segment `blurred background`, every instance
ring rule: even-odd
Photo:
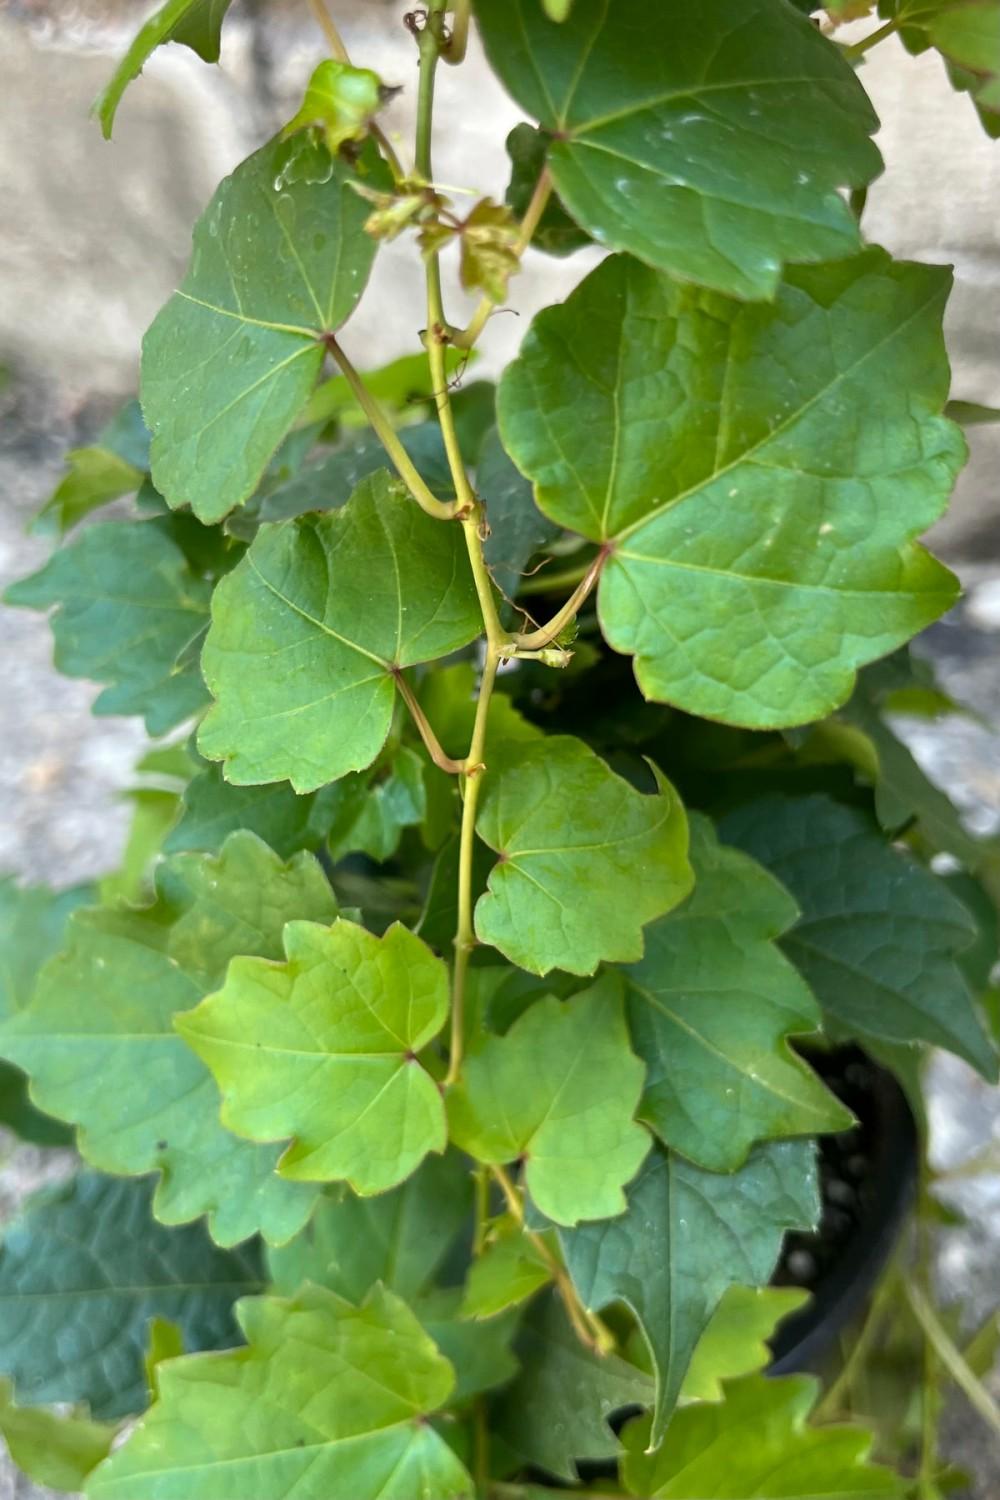
[[[90,105],[151,4],[137,0],[0,0],[0,587],[39,566],[49,548],[25,528],[60,476],[64,451],[87,443],[136,385],[140,336],[183,273],[193,223],[222,176],[293,114],[324,44],[304,0],[236,0],[224,30],[221,66],[209,68],[184,47],[162,47],[124,98],[111,144],[89,116]],[[947,326],[956,398],[1000,407],[1000,143],[987,139],[967,98],[951,91],[936,53],[913,59],[892,38],[867,57],[862,76],[883,122],[879,141],[888,169],[869,194],[864,231],[899,256],[954,264],[957,278]],[[50,630],[42,616],[3,609],[0,697],[4,707],[0,752],[0,870],[62,887],[114,867],[125,835],[132,767],[146,742],[139,720],[89,717],[93,689],[53,673]],[[1000,829],[1000,424],[970,428],[971,457],[949,516],[930,537],[934,549],[959,572],[967,588],[963,604],[918,643],[936,662],[946,688],[977,711],[966,718],[904,725],[913,752],[982,834]],[[441,119],[462,121],[435,143],[438,180],[503,197],[508,173],[503,138],[520,117],[473,50],[464,68],[440,70]],[[368,369],[416,348],[423,294],[412,250],[399,244],[382,250],[371,285],[343,340],[356,365]],[[963,1296],[974,1319],[1000,1302],[1000,1178],[979,1177],[956,1189],[970,1222],[944,1239],[938,1258],[944,1301]],[[416,56],[397,0],[335,0],[334,8],[353,59],[403,89],[385,117],[386,129],[410,139]],[[952,1165],[1000,1137],[1000,1109],[982,1083],[950,1057],[935,1065],[934,1159]],[[534,310],[562,296],[593,263],[586,253],[561,262],[532,253],[512,286],[512,312],[495,316],[484,338],[477,376],[497,373],[511,356]],[[65,1156],[17,1147],[0,1132],[0,1224],[45,1176],[66,1172]],[[976,1474],[975,1500],[997,1500],[1000,1476],[996,1442],[973,1416],[955,1411],[949,1442],[953,1458]],[[0,1500],[38,1494],[0,1460]]]

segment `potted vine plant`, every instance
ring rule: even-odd
[[[96,889],[3,889],[2,1120],[31,1139],[75,1138],[85,1166],[8,1228],[0,1254],[0,1424],[15,1460],[39,1481],[101,1500],[532,1500],[560,1491],[684,1499],[942,1494],[957,1481],[935,1439],[942,1388],[956,1383],[995,1430],[1000,1416],[981,1379],[995,1349],[995,1319],[972,1337],[934,1303],[928,1268],[936,1183],[921,1155],[920,1060],[945,1047],[995,1082],[997,1054],[984,997],[996,952],[997,849],[972,837],[893,732],[892,711],[944,713],[952,706],[906,643],[957,601],[958,582],[916,539],[944,510],[966,446],[947,410],[946,267],[897,262],[862,236],[864,193],[882,167],[858,63],[886,35],[938,50],[991,131],[1000,121],[996,0],[842,0],[818,15],[789,0],[433,0],[406,15],[418,75],[415,143],[390,139],[378,116],[394,85],[348,57],[332,16],[316,1],[327,45],[295,117],[226,178],[196,226],[189,271],[144,338],[141,393],[70,466],[38,522],[59,540],[46,566],[8,591],[9,603],[51,611],[58,667],[104,685],[95,712],[143,715],[151,737],[123,869]],[[527,118],[511,133],[508,200],[458,199],[435,181],[432,152],[435,70],[462,61],[473,21],[491,66]],[[423,260],[428,294],[410,358],[360,374],[340,343],[382,241],[401,236]],[[496,390],[465,371],[529,245],[559,256],[593,244],[608,252],[560,303],[538,314]],[[155,46],[175,40],[214,61],[227,1],[169,0],[143,27],[96,107],[104,128]],[[448,319],[440,264],[449,247],[481,306],[465,328]],[[846,1303],[823,1329],[823,1295],[861,1244]],[[915,1180],[918,1243],[885,1244],[887,1186],[893,1242]],[[869,34],[848,47],[835,23],[871,13]],[[132,495],[131,513],[78,525],[111,499]]]

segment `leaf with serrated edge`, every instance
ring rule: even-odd
[[[620,1213],[625,1205],[624,1186],[633,1177],[649,1148],[650,1137],[632,1118],[642,1088],[643,1067],[631,1052],[624,1020],[620,979],[610,973],[565,1003],[547,995],[530,1007],[503,1037],[489,1037],[466,1059],[461,1079],[447,1097],[451,1139],[478,1160],[497,1165],[523,1159],[525,1183],[540,1211],[565,1226]]]
[[[621,1469],[628,1493],[654,1500],[750,1500],[862,1500],[873,1495],[901,1495],[904,1481],[894,1471],[867,1462],[873,1439],[871,1431],[847,1426],[812,1428],[806,1425],[818,1393],[818,1382],[808,1377],[774,1380],[756,1375],[728,1387],[722,1404],[697,1404],[677,1413],[658,1452],[649,1454],[650,1419],[640,1417],[627,1425],[621,1437],[627,1452]]]
[[[221,1356],[184,1358],[160,1367],[161,1397],[132,1437],[89,1479],[87,1500],[292,1500],[347,1500],[411,1500],[426,1495],[438,1500],[472,1500],[474,1486],[462,1465],[425,1417],[446,1403],[454,1386],[454,1373],[406,1305],[390,1292],[376,1288],[360,1309],[326,1290],[312,1286],[290,1301],[271,1297],[244,1301],[238,1310],[248,1347]]]
[[[256,152],[223,181],[195,229],[192,259],[185,279],[152,324],[143,341],[141,396],[144,417],[152,434],[151,467],[154,486],[172,507],[187,505],[205,522],[216,522],[252,494],[272,456],[309,399],[324,361],[323,334],[333,332],[350,316],[364,288],[377,246],[363,228],[369,207],[351,186],[358,176],[380,186],[389,176],[373,148],[365,148],[355,168],[330,157],[330,179],[324,182],[286,181],[283,174],[301,146],[295,141],[273,141]]]
[[[458,1152],[450,1151],[442,1157],[430,1155],[407,1181],[393,1191],[362,1199],[345,1188],[331,1189],[320,1200],[309,1224],[291,1243],[268,1250],[268,1265],[275,1290],[292,1295],[306,1280],[325,1286],[353,1303],[360,1303],[377,1280],[409,1301],[425,1290],[439,1264],[464,1225],[471,1207],[471,1165]]]
[[[733,1284],[724,1292],[695,1348],[682,1385],[679,1399],[681,1404],[697,1401],[722,1401],[725,1393],[722,1383],[767,1368],[773,1355],[768,1344],[780,1322],[803,1307],[811,1299],[808,1291],[794,1287],[748,1287]]]
[[[997,1053],[982,1027],[955,955],[973,942],[977,930],[969,913],[936,877],[899,849],[889,847],[864,814],[817,794],[806,798],[766,797],[733,812],[719,826],[723,838],[742,847],[772,871],[797,901],[803,915],[781,944],[813,989],[832,1024],[851,1035],[905,1043],[926,1042],[956,1052],[992,1082],[997,1078]]]
[[[596,1311],[618,1301],[627,1305],[638,1318],[654,1362],[657,1379],[654,1438],[658,1444],[679,1395],[693,1352],[726,1289],[732,1285],[766,1285],[776,1265],[785,1229],[813,1227],[820,1213],[813,1144],[793,1140],[757,1146],[743,1168],[729,1175],[706,1172],[655,1145],[629,1192],[627,1212],[619,1218],[559,1232],[568,1269],[584,1305]]]
[[[184,792],[180,818],[164,842],[165,853],[217,850],[231,833],[242,829],[255,833],[283,859],[303,849],[312,849],[321,844],[326,830],[322,794],[297,795],[287,783],[277,782],[259,786],[238,787],[225,782],[219,765],[212,765],[192,778]]]
[[[697,6],[648,4],[648,0],[577,0],[569,19],[554,25],[536,0],[474,0],[489,63],[517,102],[552,135],[548,156],[554,187],[573,218],[599,242],[685,279],[748,299],[772,297],[784,262],[806,262],[850,255],[859,245],[858,229],[838,189],[866,185],[881,169],[880,153],[870,140],[878,119],[848,61],[807,19],[779,0],[701,0]]]
[[[152,1186],[148,1181],[127,1181],[85,1171],[66,1184],[38,1195],[14,1223],[6,1227],[0,1257],[0,1366],[13,1377],[19,1402],[88,1402],[93,1416],[109,1419],[143,1409],[146,1402],[144,1355],[148,1321],[158,1315],[179,1323],[189,1347],[207,1349],[229,1346],[239,1337],[231,1314],[234,1300],[263,1286],[258,1248],[254,1243],[225,1251],[212,1244],[202,1224],[166,1230],[151,1217]]]
[[[293,1137],[278,1166],[282,1177],[302,1181],[345,1180],[359,1193],[380,1193],[409,1177],[429,1151],[444,1151],[447,1136],[441,1090],[416,1057],[440,1031],[448,1014],[447,968],[417,937],[395,923],[381,939],[350,922],[338,920],[330,929],[306,922],[289,922],[284,931],[285,963],[236,958],[230,965],[225,986],[174,1024],[183,1038],[210,1067],[223,1094],[223,1123],[239,1134],[263,1143]]]
[[[173,1014],[189,1009],[222,974],[231,955],[241,952],[279,957],[282,925],[296,916],[331,921],[337,905],[319,865],[306,854],[286,865],[250,833],[231,836],[219,857],[180,855],[165,861],[157,870],[158,901],[152,908],[82,911],[71,918],[64,950],[43,969],[32,1003],[0,1031],[0,1053],[21,1065],[31,1078],[32,1097],[44,1109],[79,1126],[79,1147],[88,1161],[107,1171],[129,1174],[163,1171],[153,1208],[163,1222],[177,1225],[208,1211],[211,1232],[220,1244],[234,1244],[257,1231],[278,1243],[298,1232],[312,1209],[315,1190],[277,1177],[278,1148],[254,1146],[226,1132],[218,1122],[219,1094],[207,1069],[172,1029]]]
[[[91,527],[55,553],[39,572],[12,585],[4,596],[8,603],[43,610],[55,605],[51,618],[57,669],[67,676],[88,678],[108,685],[93,704],[94,714],[142,714],[151,735],[161,734],[203,708],[207,694],[191,652],[207,626],[211,585],[195,575],[162,521],[105,522]]]
[[[946,269],[893,261],[875,248],[849,261],[789,272],[773,306],[747,306],[680,286],[622,256],[605,261],[563,304],[541,312],[500,385],[498,412],[505,448],[535,485],[539,507],[554,520],[610,547],[597,598],[604,637],[615,650],[634,656],[637,679],[645,696],[705,717],[754,728],[782,727],[817,719],[848,698],[857,668],[895,648],[949,608],[958,595],[955,578],[912,540],[941,516],[966,450],[960,430],[941,416],[950,380],[940,321],[952,277]]]
[[[145,63],[156,48],[168,42],[181,42],[194,50],[205,62],[217,62],[220,54],[221,25],[231,0],[167,0],[164,4],[143,24],[111,79],[94,104],[94,112],[99,118],[105,138],[111,138],[117,108],[129,84],[140,74]]]
[[[794,966],[782,955],[775,942],[799,917],[795,903],[766,870],[738,852],[720,845],[707,818],[691,818],[691,857],[696,879],[693,893],[681,907],[647,928],[645,958],[626,971],[628,1020],[634,1048],[648,1067],[640,1117],[669,1145],[703,1167],[728,1172],[743,1164],[752,1145],[762,1139],[849,1129],[853,1117],[788,1045],[787,1037],[818,1031],[821,1019],[820,1008]]]
[[[580,975],[592,974],[602,961],[630,961],[643,955],[643,925],[674,907],[690,890],[692,876],[687,858],[687,824],[683,808],[669,783],[657,773],[658,793],[649,796],[636,791],[580,740],[567,736],[548,736],[542,741],[503,746],[485,782],[476,828],[481,839],[501,857],[475,910],[475,928],[479,941],[493,945],[519,966],[542,976],[555,967]]]
[[[470,1265],[461,1311],[463,1317],[480,1320],[492,1318],[501,1312],[526,1300],[552,1279],[552,1268],[532,1242],[523,1234],[521,1226],[508,1216],[495,1226],[482,1252]]]
[[[13,1404],[11,1383],[0,1377],[0,1434],[6,1443],[10,1457],[20,1471],[37,1483],[57,1490],[76,1492],[81,1488],[87,1476],[108,1453],[115,1433],[114,1426],[97,1423],[80,1416],[61,1416],[47,1409]]]
[[[482,620],[460,529],[430,519],[384,471],[363,482],[346,506],[336,511],[262,529],[243,560],[216,588],[202,666],[216,703],[200,728],[199,748],[209,759],[224,760],[227,779],[240,785],[288,779],[297,792],[307,792],[372,763],[385,742],[393,714],[396,670],[443,656],[470,642],[482,630]]]

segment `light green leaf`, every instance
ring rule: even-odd
[[[12,878],[0,879],[0,1032],[9,1020],[29,1005],[41,966],[61,945],[70,913],[94,900],[96,894],[92,886],[80,885],[57,893],[45,887],[19,887]],[[19,1068],[0,1061],[0,1122],[23,1139],[43,1146],[68,1144],[72,1137],[64,1125],[35,1109],[28,1096],[27,1080]]]
[[[658,793],[645,796],[612,771],[602,759],[581,741],[568,736],[550,736],[541,741],[505,746],[484,785],[476,832],[501,858],[489,876],[489,888],[475,907],[475,930],[481,942],[492,944],[514,963],[538,975],[557,967],[576,974],[592,974],[602,961],[629,961],[643,955],[643,925],[677,905],[690,890],[692,877],[687,858],[687,824],[683,808],[669,783],[657,773]]]
[[[231,964],[224,988],[174,1023],[183,1038],[211,1068],[223,1093],[223,1121],[233,1130],[258,1142],[293,1137],[278,1166],[282,1176],[299,1181],[345,1180],[360,1194],[380,1193],[409,1177],[429,1151],[443,1151],[446,1143],[444,1107],[438,1086],[416,1058],[442,1028],[449,1010],[447,969],[420,940],[396,923],[381,939],[352,923],[339,919],[330,929],[306,922],[289,923],[283,936],[287,963],[238,958]]]
[[[617,977],[609,974],[565,1003],[547,995],[530,1007],[503,1037],[488,1037],[465,1062],[459,1083],[448,1095],[448,1119],[452,1140],[478,1160],[497,1165],[522,1159],[526,1187],[542,1213],[562,1225],[619,1214],[625,1206],[624,1185],[633,1177],[649,1147],[648,1133],[632,1119],[642,1086],[643,1067],[631,1053],[623,1012],[621,985]]]
[[[161,1169],[154,1210],[164,1223],[179,1224],[207,1212],[212,1235],[222,1244],[234,1244],[257,1231],[279,1243],[297,1233],[312,1209],[315,1191],[276,1176],[278,1148],[253,1146],[227,1133],[218,1122],[219,1096],[208,1070],[172,1030],[173,1014],[189,1009],[222,974],[233,953],[280,956],[283,923],[297,916],[331,921],[337,906],[319,865],[305,854],[286,867],[250,833],[233,835],[218,858],[180,855],[164,862],[157,871],[158,902],[152,908],[81,911],[71,919],[64,951],[45,967],[31,1004],[0,1031],[0,1051],[30,1074],[33,1099],[43,1108],[79,1127],[79,1147],[89,1162],[107,1171],[134,1175]]]
[[[682,1404],[698,1401],[720,1402],[726,1397],[722,1383],[767,1368],[772,1357],[768,1342],[782,1320],[798,1310],[810,1300],[808,1291],[793,1287],[747,1287],[734,1284],[727,1288],[696,1345],[678,1397]]]
[[[677,1413],[658,1452],[647,1453],[651,1425],[645,1417],[629,1423],[621,1436],[627,1451],[622,1474],[629,1493],[657,1500],[752,1500],[859,1500],[872,1495],[901,1495],[904,1481],[889,1469],[867,1462],[873,1434],[857,1427],[837,1426],[810,1429],[806,1424],[818,1392],[818,1382],[810,1378],[773,1380],[755,1375],[730,1387],[722,1405],[695,1405]]]
[[[783,957],[774,940],[794,924],[799,914],[790,896],[764,869],[738,852],[720,846],[709,821],[700,817],[691,820],[694,891],[685,904],[647,929],[645,958],[626,971],[628,1017],[633,1046],[648,1068],[640,1116],[666,1143],[700,1165],[718,1172],[739,1168],[757,1140],[849,1129],[854,1118],[788,1045],[788,1037],[818,1031],[821,1019],[819,1007],[793,965]]]
[[[526,1300],[553,1279],[551,1268],[530,1239],[523,1234],[521,1226],[507,1215],[495,1225],[481,1255],[474,1259],[469,1269],[461,1311],[463,1317],[481,1320],[490,1318]]]
[[[291,1295],[307,1280],[326,1287],[358,1305],[378,1280],[409,1302],[424,1292],[467,1218],[471,1207],[471,1179],[468,1162],[453,1150],[442,1157],[430,1155],[407,1181],[393,1191],[362,1199],[345,1188],[330,1189],[321,1197],[310,1223],[291,1243],[267,1251],[271,1278],[278,1293]]]
[[[510,599],[516,598],[524,579],[525,569],[532,556],[559,533],[559,528],[537,509],[530,484],[520,473],[504,449],[497,430],[494,426],[487,434],[480,451],[476,474],[477,490],[485,506],[489,533],[483,544],[484,556],[497,587]]]
[[[164,843],[166,853],[218,850],[231,833],[242,829],[254,833],[284,860],[304,849],[314,849],[322,843],[328,828],[329,795],[326,791],[298,796],[287,782],[277,782],[261,786],[234,786],[224,780],[221,767],[212,764],[193,778],[184,792],[181,816]]]
[[[5,594],[7,603],[45,610],[56,605],[51,621],[55,644],[55,665],[65,676],[89,678],[107,685],[92,707],[95,714],[143,714],[149,734],[160,735],[200,710],[207,696],[196,661],[196,646],[207,625],[210,585],[194,574],[163,520],[136,522],[108,522],[88,528],[77,539],[56,551],[40,572],[14,583]]]
[[[120,800],[131,804],[131,815],[125,846],[117,869],[102,878],[99,884],[99,896],[101,905],[112,905],[119,901],[141,903],[150,893],[150,876],[153,863],[163,848],[166,836],[176,819],[180,802],[179,793],[159,788],[137,787],[123,793]]]
[[[145,335],[142,364],[142,405],[152,436],[151,458],[153,483],[172,507],[187,505],[205,522],[218,521],[253,492],[272,456],[309,399],[325,358],[321,335],[334,331],[350,316],[365,286],[376,244],[362,229],[368,206],[350,185],[358,174],[379,185],[389,176],[372,148],[366,148],[354,169],[329,156],[329,179],[321,182],[287,179],[300,144],[295,141],[269,143],[241,164],[221,185],[195,229],[193,255],[187,275]]]
[[[179,1323],[189,1347],[211,1349],[232,1344],[238,1338],[231,1311],[235,1299],[262,1286],[259,1256],[255,1244],[224,1252],[213,1245],[201,1224],[168,1230],[156,1223],[151,1214],[152,1185],[144,1181],[121,1181],[85,1171],[64,1185],[35,1196],[20,1219],[5,1229],[0,1255],[0,1367],[14,1379],[18,1400],[33,1403],[87,1401],[95,1417],[112,1418],[143,1409],[147,1395],[143,1360],[148,1319],[158,1315]]]
[[[143,480],[143,473],[111,451],[98,444],[67,451],[66,462],[69,470],[41,511],[32,529],[43,532],[53,528],[61,536],[91,512],[116,499],[136,492]]]
[[[729,1175],[706,1172],[655,1145],[629,1192],[627,1213],[616,1219],[559,1232],[568,1269],[585,1306],[596,1311],[620,1301],[629,1307],[640,1322],[656,1371],[654,1442],[658,1443],[674,1408],[695,1349],[725,1291],[730,1285],[759,1286],[767,1284],[776,1264],[786,1228],[811,1228],[818,1219],[819,1205],[815,1156],[811,1143],[792,1141],[759,1145],[741,1170]]]
[[[364,140],[371,119],[382,104],[385,92],[378,75],[369,69],[359,68],[338,59],[325,59],[315,69],[307,85],[302,105],[282,133],[282,139],[298,131],[314,126],[320,129],[329,152],[334,156],[346,142]]]
[[[859,247],[858,229],[838,189],[866,185],[880,171],[881,157],[869,138],[879,124],[866,95],[839,50],[781,0],[702,0],[698,6],[649,6],[645,0],[579,0],[561,26],[546,18],[537,0],[476,0],[475,9],[490,64],[516,101],[550,133],[549,163],[555,188],[572,217],[601,243],[630,252],[665,272],[744,298],[773,297],[783,263],[846,257]]]
[[[94,103],[94,112],[100,121],[105,139],[111,138],[116,111],[123,95],[129,84],[138,77],[152,52],[160,45],[173,41],[189,46],[206,62],[217,62],[220,54],[221,26],[231,0],[167,0],[141,27],[109,83]]]
[[[108,1453],[115,1431],[113,1426],[97,1423],[80,1416],[60,1416],[50,1410],[14,1405],[10,1381],[0,1378],[0,1434],[6,1443],[10,1458],[24,1474],[37,1483],[59,1491],[76,1492],[81,1488],[87,1476]]]
[[[897,848],[890,847],[863,814],[818,795],[801,798],[765,797],[730,814],[721,825],[722,837],[742,847],[767,866],[792,893],[803,914],[782,945],[805,977],[837,1030],[853,1036],[908,1043],[925,1042],[956,1052],[992,1082],[997,1078],[997,1053],[983,1030],[955,955],[973,942],[977,931],[970,915],[937,878]]]
[[[155,1316],[149,1321],[147,1343],[144,1359],[144,1370],[150,1402],[159,1397],[159,1366],[167,1360],[179,1357],[185,1353],[183,1331],[179,1325],[165,1318]]]
[[[471,1500],[474,1488],[464,1468],[425,1417],[445,1404],[454,1386],[454,1372],[403,1302],[390,1292],[376,1288],[362,1307],[355,1307],[326,1290],[312,1286],[293,1299],[264,1298],[245,1301],[238,1310],[248,1346],[225,1356],[185,1358],[165,1366],[161,1373],[162,1397],[135,1433],[89,1481],[87,1500],[292,1500],[330,1500],[335,1495],[357,1500]]]
[[[614,649],[634,656],[643,694],[702,716],[755,728],[782,727],[818,718],[848,697],[858,667],[892,650],[950,607],[958,595],[954,577],[911,540],[941,516],[966,449],[959,429],[940,416],[950,381],[940,322],[951,274],[942,268],[898,263],[874,248],[849,261],[789,273],[774,306],[749,306],[686,289],[622,256],[606,261],[563,304],[540,313],[500,386],[499,421],[507,452],[535,483],[538,504],[550,518],[609,546],[597,602],[604,635]]]
[[[601,1461],[617,1456],[621,1447],[607,1422],[616,1412],[652,1403],[654,1387],[648,1375],[614,1354],[601,1358],[582,1344],[568,1322],[559,1299],[553,1295],[541,1300],[529,1310],[516,1340],[515,1349],[522,1371],[491,1407],[491,1431],[519,1463],[540,1467],[569,1482],[578,1479],[577,1461]]]
[[[296,791],[307,792],[371,763],[382,749],[392,721],[396,670],[442,656],[468,643],[481,631],[482,621],[460,529],[431,519],[383,472],[364,482],[343,509],[262,530],[241,563],[218,585],[213,598],[213,623],[201,658],[206,679],[217,701],[201,727],[198,746],[209,759],[225,760],[227,779],[240,785],[288,779]]]

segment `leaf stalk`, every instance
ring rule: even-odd
[[[550,170],[547,163],[539,176],[521,224],[520,233],[514,248],[514,253],[520,261],[531,242],[549,201],[553,187]],[[466,328],[454,334],[453,341],[460,348],[471,349],[477,341],[490,317],[499,305],[491,298],[485,295],[481,300]]]
[[[533,651],[542,649],[552,644],[577,614],[596,584],[611,550],[606,546],[599,551],[571,596],[555,615],[544,625],[530,632],[514,633],[511,638],[514,644],[522,650]]]
[[[419,701],[401,671],[397,669],[394,674],[396,685],[426,748],[433,762],[443,771],[451,775],[461,774],[467,769],[466,762],[449,757],[443,748]]]

